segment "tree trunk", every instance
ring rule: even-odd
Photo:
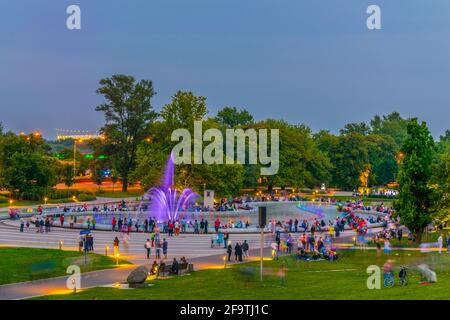
[[[128,190],[128,180],[127,178],[123,178],[122,181],[122,192],[127,192]]]

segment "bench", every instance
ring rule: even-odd
[[[163,267],[158,269],[158,272],[157,277],[166,275],[170,275],[173,274],[172,271],[172,267],[171,263],[170,265],[165,264]],[[179,263],[178,274],[180,274],[193,271],[193,264],[185,263]]]

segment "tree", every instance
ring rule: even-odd
[[[339,143],[333,160],[335,165],[334,178],[334,185],[347,190],[356,190],[361,184],[360,178],[363,173],[370,169],[370,166],[367,143],[364,136],[358,133],[350,133],[350,134],[339,137]]]
[[[114,171],[116,170],[113,170],[111,176],[111,181],[113,185],[113,194],[115,190],[115,185],[118,181],[119,179],[116,172]]]
[[[420,242],[423,233],[426,229],[427,225],[431,223],[433,218],[433,191],[430,185],[430,179],[432,175],[432,162],[435,150],[434,141],[425,123],[419,124],[416,118],[410,120],[407,126],[407,137],[404,141],[401,150],[403,156],[401,162],[398,176],[399,190],[399,197],[394,203],[397,215],[401,218],[401,222],[409,228],[409,230],[416,234],[419,241]]]
[[[399,148],[407,136],[407,125],[409,120],[402,118],[398,112],[394,112],[382,117],[376,115],[370,122],[372,130],[372,133],[384,135],[392,137]]]
[[[0,140],[0,188],[4,188],[10,191],[11,195],[16,195],[17,198],[34,200],[41,199],[58,181],[57,168],[56,161],[45,153],[48,149],[40,135],[31,134],[26,136],[18,136],[10,132],[2,136]]]
[[[66,164],[62,165],[60,176],[61,176],[61,181],[66,185],[69,190],[70,188],[70,187],[74,185],[75,181],[73,175],[73,169],[72,165],[71,165]]]
[[[369,184],[372,186],[382,186],[394,181],[396,178],[398,170],[397,158],[398,152],[397,147],[393,138],[387,135],[371,134],[366,137],[366,139],[368,146],[368,153],[371,170],[369,180]]]
[[[93,172],[93,180],[98,187],[99,192],[100,190],[100,188],[102,184],[104,179],[103,174],[102,168],[100,166],[96,165]]]
[[[244,109],[239,111],[234,107],[226,107],[219,111],[215,119],[218,123],[227,128],[233,128],[246,125],[252,124],[254,120],[252,115],[248,111]]]
[[[157,115],[153,110],[151,103],[151,99],[155,94],[153,87],[152,82],[148,80],[143,80],[136,82],[134,77],[123,75],[114,75],[110,78],[103,79],[99,82],[101,86],[96,93],[103,95],[107,102],[98,106],[95,109],[104,113],[106,122],[101,131],[104,137],[103,143],[107,154],[111,157],[114,168],[118,173],[122,182],[122,191],[126,192],[128,188],[130,172],[136,167],[136,153],[139,143],[145,139],[150,133],[150,127]]]
[[[350,123],[345,125],[343,129],[340,130],[341,135],[345,135],[353,133],[357,133],[366,136],[364,135],[368,135],[370,133],[371,129],[366,123],[362,122],[358,123]]]

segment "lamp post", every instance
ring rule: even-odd
[[[120,264],[119,263],[119,256],[120,256],[118,252],[115,256],[116,258],[116,265]]]
[[[107,256],[108,255],[109,247],[107,244],[105,247],[105,256]]]

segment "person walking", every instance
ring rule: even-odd
[[[167,259],[168,247],[168,243],[165,238],[163,240],[162,247],[164,258]]]
[[[150,259],[151,251],[152,244],[151,243],[150,239],[147,239],[146,244],[145,242],[145,246],[147,257],[147,259]]]

